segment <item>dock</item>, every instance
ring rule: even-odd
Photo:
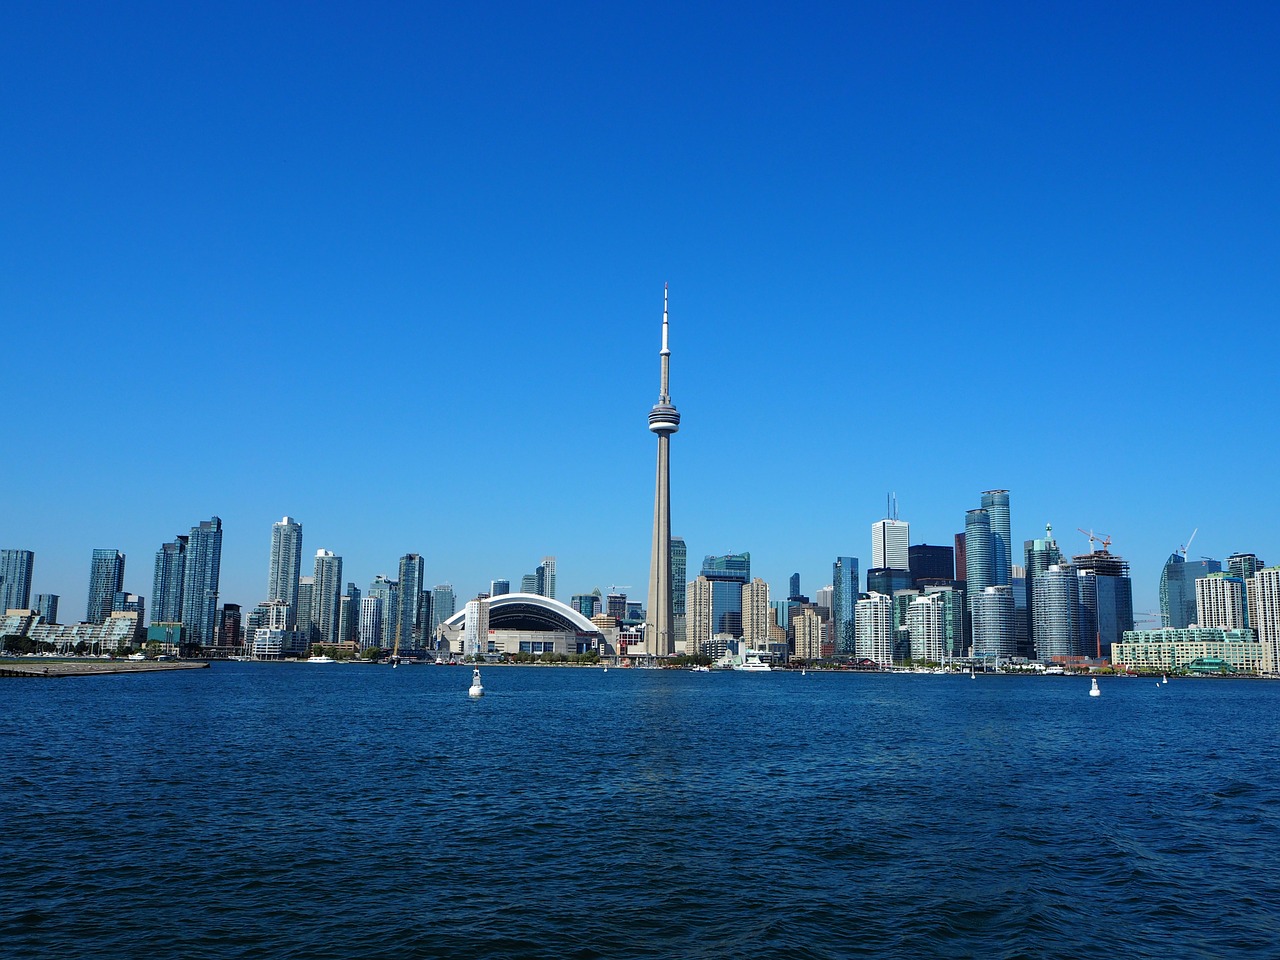
[[[211,665],[206,661],[132,661],[123,659],[113,660],[56,660],[32,658],[21,660],[0,660],[0,677],[33,678],[59,678],[142,673],[179,670],[206,669]]]

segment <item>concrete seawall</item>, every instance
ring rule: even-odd
[[[180,670],[205,669],[211,665],[207,662],[104,660],[54,660],[39,658],[22,660],[0,660],[0,677],[41,678],[57,678],[139,673]]]

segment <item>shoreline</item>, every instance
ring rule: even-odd
[[[0,660],[0,677],[17,678],[43,678],[48,679],[72,677],[115,675],[210,668],[210,661],[160,661],[94,660],[79,661],[71,660],[46,660],[42,662],[25,662],[21,660]]]

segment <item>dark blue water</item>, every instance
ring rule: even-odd
[[[1280,957],[1280,683],[1104,679],[1101,699],[1087,698],[1088,681],[1068,678],[709,674],[589,669],[489,668],[484,700],[468,701],[469,670],[221,663],[206,671],[50,681],[1,680],[0,957],[188,958],[525,957]]]

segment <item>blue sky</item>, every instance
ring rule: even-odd
[[[453,581],[461,598],[557,555],[560,594],[647,581],[655,445],[644,418],[656,398],[662,283],[671,283],[672,395],[685,419],[672,451],[673,524],[692,556],[746,550],[778,596],[794,570],[816,591],[839,553],[870,560],[870,526],[895,490],[914,542],[948,543],[982,489],[1010,488],[1015,542],[1053,525],[1070,553],[1088,549],[1077,526],[1107,533],[1134,568],[1136,608],[1155,610],[1159,565],[1198,526],[1193,555],[1249,550],[1280,560],[1280,512],[1274,507],[1277,307],[1280,292],[1280,12],[1271,4],[713,4],[221,5],[44,4],[0,10],[0,316],[9,369],[8,466],[0,477],[0,545],[36,550],[35,591],[62,594],[65,619],[82,615],[92,548],[125,550],[128,589],[149,596],[155,548],[213,513],[224,519],[223,600],[252,605],[265,593],[271,523],[287,513],[304,522],[304,553],[333,549],[361,588],[408,550],[424,554],[428,582]]]

